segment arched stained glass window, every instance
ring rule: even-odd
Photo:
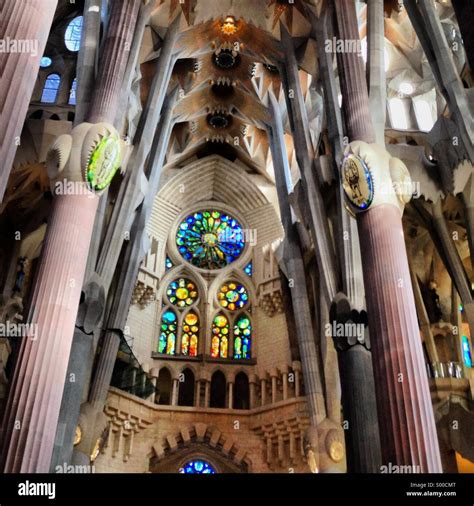
[[[250,319],[246,314],[241,314],[236,320],[234,326],[234,331],[233,354],[234,359],[247,359],[251,358],[251,349],[252,327]]]
[[[228,356],[229,325],[229,322],[226,316],[222,314],[217,314],[214,319],[212,326],[211,351],[211,356],[214,358],[227,358]]]
[[[165,263],[165,270],[167,271],[173,267],[174,266],[169,256],[166,256]]]
[[[215,474],[216,472],[214,468],[207,462],[202,460],[191,460],[184,465],[179,471],[180,473],[189,474]]]
[[[76,105],[76,99],[77,83],[77,79],[75,78],[72,83],[70,91],[69,101],[69,105]]]
[[[198,344],[199,322],[199,318],[197,314],[191,311],[185,315],[183,322],[181,341],[181,354],[188,356],[193,357],[197,356],[198,352]]]
[[[223,268],[239,258],[244,248],[244,240],[242,228],[237,220],[226,214],[216,210],[203,210],[190,215],[179,225],[175,242],[182,257],[196,267],[212,270]]]
[[[167,290],[167,295],[170,302],[180,308],[190,306],[196,302],[198,295],[197,289],[195,284],[187,278],[181,278],[170,283]]]
[[[58,92],[61,82],[61,78],[59,74],[50,74],[46,79],[41,98],[41,102],[46,103],[55,103],[57,99]]]
[[[161,333],[159,337],[158,352],[170,355],[175,355],[176,341],[177,317],[173,310],[167,309],[163,314],[161,320]]]
[[[43,56],[40,61],[40,67],[42,68],[46,68],[52,65],[52,60],[50,57],[44,56]]]
[[[65,33],[65,44],[68,50],[73,52],[77,52],[80,48],[82,31],[83,23],[83,16],[78,16],[71,21],[68,26]]]

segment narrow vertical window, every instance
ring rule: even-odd
[[[54,103],[56,102],[59,89],[61,81],[59,74],[50,74],[46,79],[41,98],[41,102],[46,103]]]

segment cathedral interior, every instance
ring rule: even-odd
[[[313,473],[474,472],[474,378],[471,341],[474,329],[474,1],[456,0],[5,0],[1,6],[0,85],[0,473],[94,472],[99,473]]]

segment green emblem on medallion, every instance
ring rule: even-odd
[[[86,174],[86,180],[93,190],[98,191],[105,189],[111,182],[114,176],[121,164],[121,143],[119,138],[115,136],[109,136],[101,139],[91,155]]]
[[[374,188],[372,176],[369,169],[364,161],[354,154],[347,154],[342,163],[341,171],[342,183],[345,194],[352,205],[361,210],[366,210],[372,203],[374,196]]]

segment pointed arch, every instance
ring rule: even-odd
[[[212,358],[228,358],[229,354],[230,323],[228,317],[223,312],[219,312],[214,317],[212,322],[211,341],[211,348],[210,353]]]

